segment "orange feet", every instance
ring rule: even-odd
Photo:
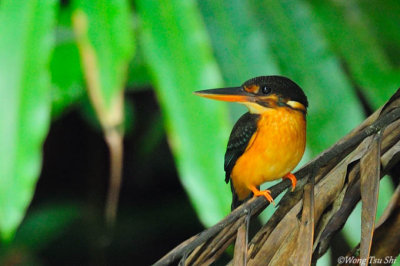
[[[263,196],[271,203],[275,206],[275,203],[271,195],[270,196],[270,191],[268,190],[261,191],[259,190],[254,186],[251,186],[249,187],[252,192],[253,192],[254,196],[254,197]]]
[[[286,178],[290,180],[292,184],[292,189],[291,191],[293,192],[296,186],[297,180],[295,176],[294,174],[293,176],[293,174],[289,172],[289,173],[285,175],[282,179],[285,179]]]

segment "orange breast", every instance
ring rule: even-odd
[[[249,186],[253,185],[258,186],[265,182],[275,180],[281,178],[286,174],[294,169],[299,162],[304,153],[306,140],[306,123],[304,115],[300,112],[284,107],[278,107],[262,113],[258,123],[258,127],[243,155],[237,161],[231,173],[231,178],[236,192],[240,200],[245,199],[250,194]]]

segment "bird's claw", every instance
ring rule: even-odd
[[[282,179],[289,179],[291,181],[292,185],[292,191],[291,189],[292,193],[294,191],[296,186],[297,180],[294,174],[290,173],[286,174]]]
[[[251,187],[251,189],[253,193],[254,197],[264,196],[267,200],[275,206],[275,203],[271,195],[271,194],[270,190],[267,190],[261,191],[254,187]]]

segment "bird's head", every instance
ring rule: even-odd
[[[260,76],[248,80],[239,87],[213,89],[198,91],[195,92],[196,95],[212,99],[231,102],[237,102],[246,105],[251,113],[262,113],[272,108],[287,107],[301,112],[306,114],[308,103],[307,98],[301,88],[294,82],[286,77],[278,76]]]

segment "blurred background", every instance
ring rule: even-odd
[[[378,1],[332,0],[251,1],[227,0],[167,0],[109,0],[29,0],[23,1],[1,0],[0,8],[0,265],[149,265],[184,240],[212,225],[229,213],[231,196],[229,186],[224,183],[223,158],[230,131],[234,123],[246,109],[238,105],[211,101],[194,96],[192,91],[227,86],[237,86],[254,76],[279,74],[289,77],[302,87],[309,99],[307,150],[303,164],[334,143],[390,98],[400,85],[400,2],[395,0]],[[355,246],[360,240],[360,208],[357,208],[318,265],[336,264],[336,258]],[[378,218],[383,211],[398,180],[389,176],[381,180]],[[259,218],[264,222],[274,210],[270,206]],[[218,264],[226,263],[231,256],[227,252]]]

